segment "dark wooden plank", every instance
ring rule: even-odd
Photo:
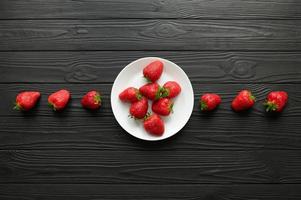
[[[176,184],[231,183],[301,183],[301,152],[296,150],[292,151],[285,150],[279,151],[275,150],[271,151],[176,151],[122,151],[82,150],[14,150],[10,151],[0,151],[0,183],[112,183],[116,184],[125,183],[132,184],[136,183],[151,184]]]
[[[112,20],[6,20],[0,21],[0,48],[2,51],[9,50],[176,50],[272,50],[301,50],[301,20],[197,20],[145,20],[133,19],[127,20],[116,19]]]
[[[195,112],[186,126],[186,127],[173,137],[165,141],[153,143],[145,142],[134,138],[121,129],[113,117],[105,116],[94,116],[92,113],[90,117],[74,117],[70,116],[60,117],[31,116],[21,117],[0,117],[0,149],[95,149],[115,151],[148,150],[156,150],[160,151],[171,150],[226,150],[259,149],[301,149],[300,121],[300,117],[290,117],[292,118],[279,117],[278,119],[259,117],[233,116],[225,113],[223,117],[209,116],[200,116]]]
[[[37,18],[51,18],[88,19],[111,18],[223,18],[238,19],[247,18],[264,18],[297,19],[301,19],[301,5],[299,1],[293,0],[274,0],[262,1],[250,0],[246,1],[234,0],[227,1],[219,0],[212,1],[202,0],[183,1],[179,0],[151,0],[147,1],[131,0],[100,0],[96,1],[80,0],[54,0],[50,1],[44,0],[29,0],[25,2],[21,0],[2,0],[0,5],[0,19]]]
[[[64,83],[68,82],[73,83],[112,83],[122,68],[132,61],[141,57],[154,56],[165,58],[170,60],[176,63],[183,68],[192,81],[200,83],[280,83],[301,83],[301,52],[230,52],[170,51],[129,51],[99,51],[77,52],[52,52],[0,52],[0,82],[3,83]]]
[[[156,184],[150,185],[139,184],[135,185],[128,185],[84,184],[0,184],[0,198],[8,200],[64,200],[68,199],[77,200],[107,200],[111,199],[116,200],[130,200],[134,199],[155,200],[172,200],[225,200],[240,200],[249,199],[272,200],[299,200],[301,197],[301,185],[297,184],[272,184],[274,185],[260,184],[232,185],[216,185],[212,184],[206,185],[160,185]]]
[[[54,149],[59,148],[68,149],[72,148],[81,149],[132,150],[134,149],[151,150],[155,146],[157,150],[185,149],[189,150],[212,149],[301,149],[300,120],[300,84],[193,84],[195,93],[195,104],[192,116],[186,127],[178,134],[169,140],[153,144],[138,141],[125,133],[115,120],[111,110],[109,96],[111,88],[111,84],[67,84],[63,85],[53,84],[0,84],[0,93],[5,95],[0,106],[0,142],[0,149]],[[43,95],[40,104],[35,111],[25,114],[12,110],[14,98],[17,92],[24,89],[39,89]],[[286,90],[289,94],[289,104],[280,116],[269,116],[264,113],[262,103],[267,93],[272,90]],[[258,101],[253,110],[248,113],[242,114],[234,113],[230,107],[230,103],[236,92],[243,88],[251,88]],[[47,94],[61,87],[69,88],[73,93],[71,105],[64,112],[57,114],[51,111],[47,104]],[[100,112],[92,113],[81,108],[80,101],[81,95],[86,91],[93,88],[100,89],[104,95],[104,102]],[[205,92],[216,92],[222,94],[223,102],[219,109],[210,115],[200,113],[197,102],[200,95]]]

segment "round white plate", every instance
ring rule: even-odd
[[[126,66],[118,75],[115,80],[111,92],[111,105],[115,118],[123,129],[133,136],[143,140],[153,141],[162,140],[172,136],[182,129],[188,121],[192,113],[194,102],[194,95],[191,83],[185,72],[176,64],[168,60],[155,57],[146,57],[134,61]],[[168,81],[177,81],[180,85],[182,89],[181,93],[174,99],[173,113],[166,117],[162,117],[165,123],[165,133],[160,137],[151,135],[144,130],[142,120],[135,120],[129,117],[129,110],[130,104],[121,102],[119,99],[119,94],[125,89],[130,86],[138,88],[147,83],[143,76],[143,68],[152,62],[158,59],[164,63],[164,69],[161,78],[157,81],[161,85]],[[149,101],[149,111],[151,111],[151,101]]]

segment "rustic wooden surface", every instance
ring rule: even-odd
[[[237,200],[247,199],[266,200],[301,200],[301,17],[301,2],[296,0],[248,0],[244,1],[234,0],[193,0],[189,1],[175,0],[153,0],[147,1],[129,0],[28,0],[2,0],[0,4],[0,198],[6,200],[125,199],[166,199]],[[175,62],[185,70],[192,82],[195,94],[195,103],[192,116],[188,123],[176,136],[161,142],[144,142],[129,136],[115,121],[110,104],[110,90],[115,77],[124,66],[135,59],[148,56],[159,56]],[[43,94],[37,108],[27,114],[12,110],[14,99],[19,90],[39,89]],[[261,104],[268,92],[273,90],[286,90],[289,94],[289,104],[281,115],[265,114]],[[230,103],[236,92],[244,88],[251,89],[259,102],[248,113],[238,114],[231,111]],[[72,100],[64,113],[54,113],[47,106],[47,95],[60,88],[68,88],[72,93]],[[216,92],[222,95],[223,103],[218,110],[210,114],[201,114],[196,101],[203,92]],[[88,89],[99,89],[103,95],[103,107],[96,113],[81,109],[80,98]]]

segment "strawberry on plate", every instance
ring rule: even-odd
[[[146,79],[151,82],[156,82],[160,77],[163,71],[163,63],[161,61],[157,60],[155,61],[154,61],[147,65],[143,70],[143,74]]]
[[[90,91],[84,95],[81,101],[81,103],[84,108],[92,110],[96,110],[96,109],[100,108],[101,104],[101,97],[100,93],[94,90]]]
[[[38,101],[41,95],[40,92],[34,91],[26,91],[22,92],[17,95],[14,109],[16,110],[27,111],[31,110],[36,104]]]
[[[163,135],[164,131],[165,131],[164,122],[160,117],[160,116],[156,114],[151,114],[153,115],[148,116],[144,119],[143,126],[144,124],[144,129],[149,133],[156,136],[160,136]]]
[[[153,102],[152,107],[152,111],[156,113],[157,114],[164,116],[168,116],[172,111],[173,106],[173,102],[168,98],[161,98],[158,100]]]
[[[221,98],[218,94],[212,93],[207,93],[203,95],[202,95],[200,99],[200,107],[201,111],[211,111],[215,109],[221,102]]]
[[[252,94],[251,91],[247,90],[243,90],[238,93],[238,94],[233,100],[231,105],[233,110],[237,112],[238,112],[250,109],[254,104],[255,102],[255,98]]]
[[[151,100],[156,100],[160,98],[161,96],[161,91],[162,89],[158,83],[148,83],[139,88],[140,93],[144,96]]]
[[[129,87],[127,88],[120,93],[119,96],[120,100],[124,102],[129,102],[131,103],[141,100],[142,96],[138,89],[133,87]]]
[[[62,89],[49,95],[48,100],[48,105],[53,108],[54,111],[60,111],[64,109],[68,103],[70,98],[70,92],[68,90]]]
[[[141,100],[138,101],[131,104],[129,111],[131,116],[137,119],[141,119],[145,117],[147,113],[148,107],[148,102],[147,98],[143,97],[142,96]]]
[[[287,102],[288,98],[288,94],[284,91],[271,91],[267,96],[266,103],[265,101],[264,105],[266,108],[266,112],[281,112],[284,108]]]
[[[166,82],[163,86],[162,93],[161,91],[162,95],[162,97],[174,98],[175,97],[180,94],[181,90],[181,88],[179,84],[177,82],[173,81],[170,81]]]

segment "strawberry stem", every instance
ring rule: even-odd
[[[53,104],[49,102],[48,101],[48,106],[54,110],[55,111],[56,111],[56,107],[53,105],[55,104]]]
[[[152,82],[148,77],[144,76],[144,77],[148,83],[152,83]]]
[[[207,104],[203,101],[200,102],[200,107],[201,111],[206,111],[208,108]]]
[[[95,104],[100,104],[101,102],[101,97],[99,93],[97,91],[97,93],[94,98]]]
[[[143,97],[141,93],[138,91],[136,94],[136,98],[140,101],[142,98]]]
[[[173,113],[173,109],[174,103],[172,103],[173,104],[170,104],[169,110],[172,114]]]
[[[18,111],[22,110],[21,106],[17,103],[14,104],[16,105],[12,108],[15,110],[19,110]]]
[[[144,116],[143,121],[147,120],[151,115],[151,113],[150,112],[146,112],[148,113]]]
[[[167,97],[169,94],[169,90],[163,87],[161,89],[161,97]]]
[[[162,87],[160,87],[157,91],[155,96],[155,100],[157,100],[161,98],[162,96]]]
[[[270,112],[277,111],[278,107],[274,102],[273,102],[268,101],[264,103],[264,105],[266,108],[266,112]]]

